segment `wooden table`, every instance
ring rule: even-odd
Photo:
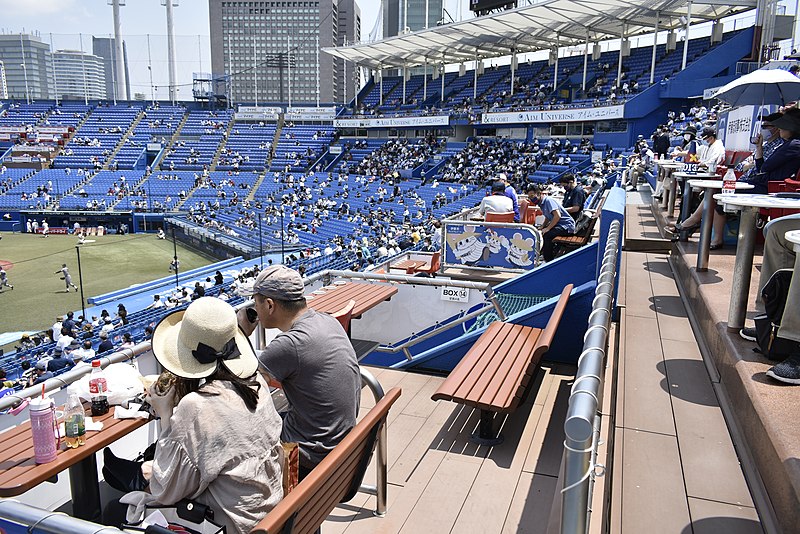
[[[408,271],[410,269],[415,269],[420,267],[426,264],[427,262],[423,260],[417,260],[405,259],[407,260],[402,260],[390,265],[390,269],[400,269],[404,271]]]
[[[381,283],[346,282],[342,285],[334,285],[335,289],[324,290],[325,294],[311,294],[311,298],[308,302],[308,306],[317,311],[332,314],[344,308],[351,299],[356,301],[352,315],[353,319],[359,317],[364,313],[382,302],[389,299],[398,292],[397,288],[392,285]]]
[[[800,199],[781,198],[769,195],[749,194],[723,195],[717,193],[713,198],[726,206],[740,211],[739,231],[732,283],[731,299],[729,307],[728,328],[737,331],[744,327],[750,283],[752,274],[752,265],[755,246],[756,226],[759,210],[763,208],[775,208],[800,209]]]
[[[148,423],[149,419],[114,419],[114,407],[106,414],[92,419],[103,422],[103,429],[99,431],[86,431],[86,444],[75,449],[68,449],[63,438],[55,461],[44,464],[35,464],[30,420],[25,422],[1,434],[2,446],[0,453],[0,497],[11,497],[19,495],[69,469],[74,517],[96,522],[101,520],[101,505],[95,453],[113,442]],[[87,405],[87,416],[91,412]]]

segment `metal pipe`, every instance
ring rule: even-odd
[[[685,40],[683,49],[682,60],[682,64],[681,68],[682,70],[686,68],[688,53],[689,40],[690,40],[689,30],[691,22],[692,4],[691,0],[687,1],[687,11],[685,29]]]
[[[374,515],[381,517],[385,517],[387,505],[388,485],[387,467],[388,463],[387,444],[388,441],[386,420],[384,420],[378,433],[376,447],[376,488],[366,485],[360,486],[359,490],[369,494],[376,495],[376,509]],[[359,366],[362,383],[368,387],[372,393],[376,403],[383,398],[384,394],[383,388],[375,377],[366,368]]]
[[[32,532],[52,534],[61,534],[65,532],[76,534],[119,534],[124,532],[116,528],[99,526],[95,523],[72,517],[62,512],[55,512],[28,505],[15,500],[0,500],[0,518],[29,527],[28,531]]]
[[[394,346],[383,345],[376,347],[376,351],[387,353],[393,353],[404,352],[408,360],[412,360],[413,357],[408,350],[408,348],[420,342],[430,338],[453,327],[460,325],[471,319],[491,310],[494,306],[488,305],[475,311],[465,315],[458,319],[434,329],[419,337],[411,339],[400,345]]]
[[[125,81],[124,56],[123,45],[121,33],[121,26],[120,13],[119,9],[121,4],[121,0],[113,0],[112,8],[114,31],[114,44],[113,48],[116,53],[116,57],[113,62],[112,73],[115,77],[114,90],[114,101],[118,99],[122,100],[126,99],[122,89],[126,86]]]
[[[598,279],[581,355],[578,361],[578,369],[570,397],[568,411],[564,425],[565,436],[564,449],[564,488],[562,492],[562,504],[560,533],[565,534],[584,534],[587,530],[590,481],[592,477],[593,454],[599,429],[596,425],[597,412],[600,402],[600,394],[613,306],[621,223],[615,220],[611,225]]]
[[[698,246],[699,250],[695,269],[699,272],[706,272],[708,268],[710,249],[710,244],[712,233],[714,213],[715,202],[713,198],[714,191],[706,188],[703,203],[704,204],[701,231]],[[676,179],[673,176],[673,184]]]
[[[728,319],[728,328],[732,330],[738,330],[744,327],[744,321],[746,314],[753,260],[753,254],[755,246],[756,234],[755,229],[759,208],[749,207],[743,207],[740,212],[739,233],[733,277],[732,276],[733,285],[731,289],[731,300]]]
[[[483,291],[490,289],[490,284],[482,282],[472,282],[456,280],[446,280],[431,278],[426,278],[404,275],[398,275],[369,272],[343,271],[336,270],[326,270],[314,274],[305,281],[306,286],[326,276],[333,277],[337,277],[363,279],[377,281],[387,281],[404,282],[409,284],[418,285],[440,286],[476,289]]]
[[[660,12],[656,10],[656,20],[654,28],[653,47],[651,59],[650,78],[650,82],[651,86],[654,82],[655,70],[656,57],[657,49],[657,43],[659,27],[659,22]]]
[[[55,98],[55,102],[56,106],[59,106],[58,83],[57,80],[57,75],[55,65],[55,49],[53,45],[53,35],[51,31],[50,36],[51,60],[51,66],[53,71],[53,75]]]
[[[57,376],[35,386],[26,388],[7,396],[0,398],[0,411],[10,408],[18,401],[27,398],[32,398],[36,397],[42,393],[42,387],[40,384],[44,384],[45,392],[55,391],[76,381],[85,375],[91,373],[92,367],[87,365],[76,368]],[[122,349],[106,357],[100,358],[101,364],[103,368],[113,363],[118,363],[128,361],[151,350],[151,345],[150,341],[145,341],[134,346],[134,347]]]
[[[173,2],[177,0],[165,0],[166,9],[167,27],[168,62],[169,82],[169,91],[170,99],[174,105],[177,98],[175,52],[174,34],[173,13]]]
[[[587,27],[586,34],[586,41],[585,46],[583,68],[582,85],[582,89],[585,93],[586,88],[586,84],[588,65],[588,52],[590,37],[590,33]]]

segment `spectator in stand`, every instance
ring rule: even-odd
[[[92,346],[92,342],[89,340],[85,340],[82,345],[82,346],[72,351],[71,355],[73,362],[77,363],[81,361],[85,361],[84,362],[92,360],[95,356],[95,351]]]
[[[654,136],[654,152],[658,159],[665,159],[669,151],[671,144],[668,127],[661,125]]]
[[[36,363],[35,368],[35,374],[32,378],[31,386],[36,385],[54,377],[54,373],[48,370],[48,366],[47,361],[41,360]]]
[[[98,347],[97,351],[98,355],[113,349],[114,347],[112,342],[109,338],[108,333],[102,330],[99,335],[101,341]]]
[[[533,184],[529,186],[527,194],[530,202],[534,205],[539,205],[541,209],[545,219],[544,225],[541,229],[543,236],[542,254],[546,262],[550,261],[554,258],[555,246],[552,240],[558,236],[573,235],[575,232],[575,221],[559,202],[549,197],[543,189],[537,184]]]
[[[66,368],[74,366],[74,362],[70,359],[65,357],[64,352],[65,351],[55,348],[53,357],[47,364],[47,370],[56,373]]]
[[[586,194],[583,187],[576,187],[576,183],[575,176],[571,174],[565,174],[559,179],[559,183],[563,186],[565,191],[562,204],[567,212],[576,220],[583,210],[584,203],[586,202]]]
[[[505,213],[514,211],[513,201],[505,194],[506,186],[503,181],[499,180],[492,183],[491,195],[484,197],[481,202],[479,209],[479,214],[484,218],[486,213]]]

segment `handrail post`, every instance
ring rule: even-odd
[[[377,504],[374,512],[374,516],[383,517],[386,515],[388,488],[387,466],[388,462],[387,443],[388,439],[387,428],[387,423],[384,417],[376,438],[376,486],[375,488],[362,484],[358,491],[376,495]],[[376,403],[382,399],[384,395],[383,389],[378,381],[370,371],[359,365],[362,383],[369,388],[373,395]]]
[[[609,330],[611,324],[614,301],[617,261],[621,231],[621,222],[617,219],[611,223],[588,323],[588,328],[584,336],[583,350],[578,360],[578,368],[571,392],[568,411],[564,426],[565,433],[564,452],[564,488],[562,492],[562,503],[560,533],[565,534],[586,534],[589,523],[589,503],[591,483],[594,475],[595,451],[599,434],[599,424],[597,420]]]

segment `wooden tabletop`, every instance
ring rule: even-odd
[[[70,467],[99,450],[147,423],[149,419],[114,419],[114,410],[112,406],[107,414],[92,419],[96,421],[101,421],[104,425],[101,431],[86,431],[86,444],[75,449],[67,448],[63,436],[56,460],[45,464],[35,464],[30,421],[25,422],[0,434],[2,445],[0,452],[0,497],[10,497],[20,495]],[[87,409],[87,415],[91,414]]]
[[[334,285],[334,289],[325,290],[324,294],[311,294],[312,299],[308,300],[308,306],[317,311],[327,313],[334,313],[344,308],[351,299],[356,301],[352,316],[357,317],[382,302],[389,299],[397,293],[397,288],[392,285],[380,283],[346,282],[342,285]]]
[[[426,264],[427,262],[423,260],[414,260],[408,259],[406,260],[402,260],[390,265],[390,268],[395,269],[400,269],[404,270],[413,269],[420,267]]]

